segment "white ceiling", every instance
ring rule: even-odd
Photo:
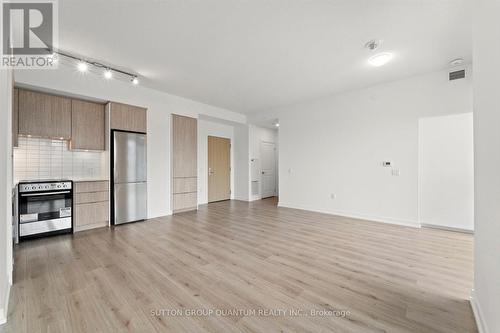
[[[471,5],[467,0],[277,0],[156,0],[59,0],[59,40],[61,49],[141,73],[143,84],[164,91],[235,111],[249,113],[331,94],[435,70],[446,68],[450,59],[462,57],[471,62]],[[372,38],[385,40],[379,50],[394,52],[395,58],[391,63],[379,68],[370,67],[366,60],[372,54],[362,46]]]

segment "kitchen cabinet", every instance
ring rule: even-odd
[[[21,89],[19,89],[18,95],[19,127],[18,132],[22,135],[29,135],[37,137],[65,139],[67,140],[71,138],[71,99],[69,98],[42,93]]]
[[[82,182],[75,182],[74,197],[74,203],[75,211],[73,215],[74,217],[74,231],[76,232],[95,228],[104,227],[109,225],[109,181],[84,181]]]
[[[197,177],[197,119],[178,115],[172,115],[172,130],[173,134],[172,139],[172,154],[173,156],[172,167],[173,178],[188,177]]]
[[[12,146],[14,147],[18,147],[18,131],[19,125],[18,127],[19,119],[19,113],[18,109],[19,105],[19,90],[16,88],[13,89],[12,108]]]
[[[71,142],[70,147],[74,150],[105,150],[105,105],[86,101],[73,99],[71,102]]]
[[[147,132],[147,109],[139,107],[113,102],[109,102],[110,112],[110,128],[120,130],[145,133]]]
[[[174,213],[197,209],[197,119],[178,115],[172,115],[172,209]]]

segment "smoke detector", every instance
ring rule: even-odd
[[[365,43],[364,47],[369,50],[372,51],[374,51],[381,45],[382,41],[383,40],[377,40],[373,39],[375,40],[371,40],[366,43]]]
[[[451,59],[450,64],[451,66],[455,66],[462,65],[464,61],[464,59],[462,58],[457,58],[452,60]]]

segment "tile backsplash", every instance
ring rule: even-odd
[[[72,151],[68,150],[68,141],[33,138],[19,137],[19,147],[14,149],[14,161],[13,166],[14,180],[16,183],[22,180],[64,179],[85,180],[105,178],[104,161],[105,153],[100,152]]]

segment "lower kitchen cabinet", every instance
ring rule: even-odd
[[[94,182],[75,182],[74,200],[75,204],[74,223],[74,231],[76,232],[101,227],[109,226],[109,183],[106,181],[96,181]]]

